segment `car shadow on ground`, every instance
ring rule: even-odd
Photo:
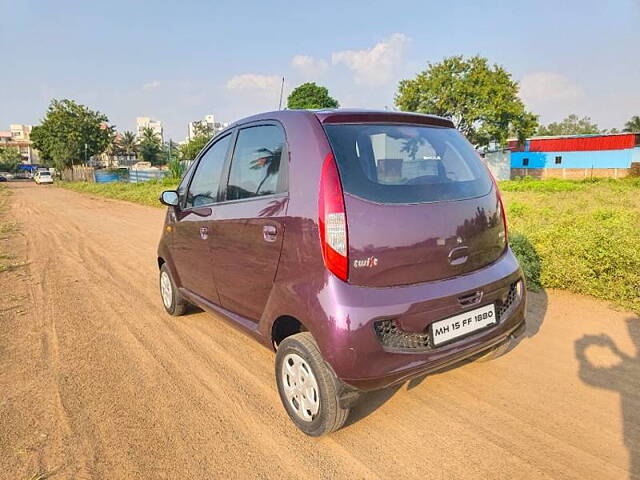
[[[626,320],[629,334],[636,351],[634,355],[629,355],[620,350],[611,337],[605,334],[584,336],[575,342],[575,353],[579,363],[579,377],[584,383],[599,388],[619,393],[623,426],[624,444],[629,449],[630,471],[630,479],[640,479],[640,317],[631,317]],[[592,347],[607,348],[618,360],[616,364],[604,366],[593,365],[588,356],[588,350]]]
[[[519,338],[510,340],[505,344],[499,347],[488,355],[483,353],[462,361],[456,364],[426,375],[419,376],[405,383],[409,391],[418,386],[430,376],[444,373],[450,370],[460,368],[469,363],[476,361],[489,361],[509,354],[522,341],[533,338],[541,329],[546,314],[548,303],[548,298],[545,290],[537,292],[528,292],[526,320],[526,330]],[[405,384],[401,384],[376,391],[364,393],[352,408],[345,427],[356,423],[374,412],[388,401]]]

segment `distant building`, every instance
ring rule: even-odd
[[[33,147],[30,139],[30,135],[33,127],[31,125],[17,124],[10,124],[10,131],[4,131],[0,132],[0,146],[17,148],[21,154],[23,164],[37,164],[39,160],[38,152]]]
[[[640,133],[625,133],[623,134],[605,134],[547,137],[534,137],[520,144],[515,140],[509,141],[511,176],[529,176],[541,178],[565,178],[576,179],[592,177],[609,177],[616,178],[626,176],[633,163],[640,163]]]
[[[228,125],[228,123],[222,122],[216,122],[213,113],[205,116],[203,120],[200,120],[189,122],[188,127],[188,135],[186,141],[193,139],[197,134],[198,128],[208,128],[215,135],[226,128]]]
[[[136,117],[137,132],[137,136],[140,137],[142,132],[145,128],[151,128],[161,141],[164,141],[163,136],[163,131],[162,122],[158,120],[154,120],[149,117]]]

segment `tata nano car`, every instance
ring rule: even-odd
[[[447,119],[419,114],[338,110],[330,111],[281,111],[261,114],[237,122],[213,138],[185,174],[177,190],[162,192],[161,201],[169,206],[158,253],[160,291],[164,306],[169,314],[182,315],[188,303],[219,314],[275,352],[275,376],[280,397],[289,416],[301,430],[314,437],[341,427],[360,392],[380,389],[453,364],[501,345],[524,330],[525,291],[522,272],[508,245],[505,215],[497,185],[475,150]]]

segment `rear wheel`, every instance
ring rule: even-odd
[[[175,285],[175,283],[167,266],[163,264],[160,270],[159,284],[162,301],[166,311],[171,315],[176,316],[180,316],[186,311],[187,303],[181,295]]]
[[[319,436],[339,429],[347,419],[349,409],[340,407],[338,396],[338,388],[339,382],[331,370],[325,363],[311,334],[306,331],[286,338],[281,342],[278,348],[276,358],[276,379],[281,400],[288,414],[294,423],[306,434],[312,436]]]

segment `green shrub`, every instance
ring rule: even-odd
[[[529,205],[519,202],[516,201],[512,202],[506,207],[507,211],[508,218],[515,217],[520,217],[526,214],[529,209]]]
[[[518,259],[524,273],[528,290],[539,291],[541,288],[541,282],[540,278],[541,268],[540,259],[534,247],[524,234],[517,232],[509,232],[509,239],[510,247]]]

